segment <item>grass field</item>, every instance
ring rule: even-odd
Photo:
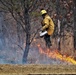
[[[76,65],[11,65],[8,64],[4,65],[0,65],[0,75],[38,75],[36,74],[46,75],[53,74],[51,75],[58,74],[56,75],[61,74],[76,74]]]

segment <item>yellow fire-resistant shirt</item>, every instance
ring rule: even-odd
[[[48,35],[52,35],[54,31],[54,24],[52,20],[49,15],[46,15],[42,22],[42,30],[45,31],[45,29],[48,33]]]

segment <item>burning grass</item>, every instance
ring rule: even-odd
[[[63,55],[62,54],[57,51],[59,50],[52,50],[54,51],[48,50],[50,49],[45,50],[40,47],[40,45],[38,45],[39,50],[39,54],[44,55],[45,55],[50,59],[54,59],[59,61],[59,60],[63,62],[63,63],[66,62],[68,63],[68,64],[61,65],[57,64],[50,64],[48,65],[44,64],[46,65],[40,64],[33,64],[29,65],[31,64],[19,65],[18,64],[16,65],[17,64],[13,65],[8,64],[4,65],[0,65],[0,75],[32,75],[30,74],[34,75],[39,74],[45,75],[46,73],[46,75],[53,74],[51,75],[56,74],[76,74],[76,62],[73,58],[69,56]],[[37,54],[35,54],[36,52],[34,54],[35,57]],[[70,64],[71,65],[67,65],[69,64]],[[41,56],[40,57],[41,59]],[[43,62],[43,59],[42,60]]]
[[[62,61],[68,62],[68,63],[76,65],[76,60],[75,60],[70,56],[63,55],[58,52],[58,50],[54,50],[52,51],[48,49],[46,51],[41,48],[40,45],[38,45],[39,51],[41,54],[44,54],[50,58],[57,59],[58,61],[58,59]]]

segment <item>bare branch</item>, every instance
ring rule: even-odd
[[[3,0],[0,0],[0,1],[4,6],[8,8],[8,10],[11,10],[9,6],[5,4]]]
[[[41,28],[37,29],[37,30],[31,40],[30,44],[31,44],[35,37],[38,32]]]
[[[15,20],[15,21],[19,23],[25,32],[26,32],[25,28],[24,27],[21,23],[15,16],[13,13],[13,12],[10,11],[10,12],[12,16]]]
[[[21,13],[17,13],[19,17],[23,24],[25,24],[23,20],[24,18],[19,14]]]
[[[29,5],[29,9],[33,6],[34,8],[35,4],[36,6],[37,0],[34,0],[30,6]]]
[[[29,7],[29,11],[31,11],[35,9],[36,9],[38,0],[34,0],[30,6]],[[35,8],[34,9],[34,7],[35,7]]]

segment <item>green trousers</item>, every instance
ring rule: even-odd
[[[46,45],[46,47],[50,48],[50,46],[52,46],[50,35],[46,34],[45,36],[44,34],[44,38]]]

